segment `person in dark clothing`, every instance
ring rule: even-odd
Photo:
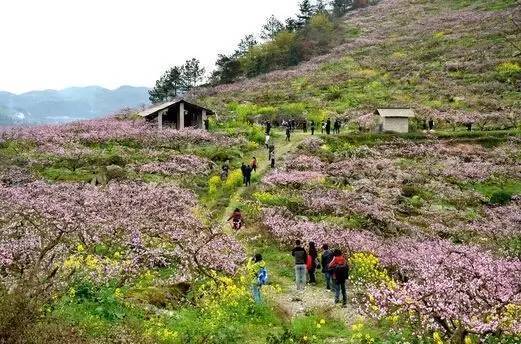
[[[334,133],[339,134],[340,132],[341,123],[340,122],[338,119],[335,119],[334,124]]]
[[[286,141],[290,141],[291,131],[291,129],[289,125],[286,129]]]
[[[329,290],[333,287],[332,274],[328,267],[333,258],[333,252],[330,251],[329,248],[328,244],[323,244],[322,246],[323,252],[321,256],[321,261],[322,271],[324,274],[325,279],[326,283],[326,289]]]
[[[246,165],[244,172],[245,180],[245,184],[246,186],[250,186],[251,184],[251,177],[252,169],[250,165]]]
[[[243,184],[246,185],[246,166],[243,162],[241,165],[241,170],[243,178]]]
[[[305,121],[307,120],[303,121],[303,132],[306,133],[307,133],[307,121]]]
[[[464,125],[467,127],[467,131],[472,131],[472,124],[473,123],[469,122]]]
[[[271,149],[269,155],[270,164],[271,168],[275,168],[275,152],[273,147],[272,151]]]
[[[294,258],[295,266],[295,270],[296,290],[304,290],[306,281],[306,270],[307,254],[305,250],[301,245],[300,239],[295,241],[295,246],[292,250],[292,255]]]
[[[271,130],[272,126],[271,122],[269,121],[267,121],[266,124],[266,135],[270,135]]]
[[[311,126],[310,124],[311,131],[311,135],[314,135],[315,127],[315,122],[313,121],[311,121]]]
[[[316,284],[315,272],[317,267],[318,258],[318,254],[315,243],[311,241],[309,244],[307,260],[307,267],[309,279],[308,282],[311,283]]]
[[[342,294],[342,303],[345,307],[347,303],[347,297],[346,288],[345,284],[348,277],[348,267],[347,262],[345,258],[342,254],[341,250],[337,249],[333,253],[334,257],[328,266],[332,272],[335,285],[335,303],[339,303],[340,299],[340,291]]]
[[[321,123],[321,134],[323,134],[326,127],[326,123],[327,122],[323,121]]]
[[[244,221],[241,212],[239,208],[236,208],[232,214],[228,219],[227,221],[230,222],[228,221],[232,220],[232,227],[237,230],[239,230],[242,226],[244,223]]]
[[[431,130],[432,131],[434,127],[434,123],[432,118],[431,117],[428,121],[428,126],[429,130]]]
[[[331,121],[328,117],[328,120],[326,122],[326,134],[329,135],[331,131]]]
[[[209,131],[209,121],[210,120],[206,119],[204,121],[204,129],[207,131]]]
[[[227,159],[223,165],[222,164],[221,175],[221,180],[223,180],[223,181],[227,179],[229,171],[229,163]]]

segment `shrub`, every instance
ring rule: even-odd
[[[224,184],[227,189],[233,189],[234,187],[238,187],[242,186],[243,182],[243,177],[242,172],[240,169],[236,169],[231,172],[226,180]]]
[[[495,192],[491,195],[489,203],[495,205],[504,205],[509,203],[512,199],[512,195],[509,193],[505,191],[501,190],[502,191],[497,191]]]
[[[504,62],[497,66],[496,69],[499,78],[504,81],[511,81],[512,79],[516,79],[521,77],[521,67],[518,63],[514,62]]]
[[[221,178],[218,176],[214,176],[210,178],[208,182],[208,191],[210,194],[214,194],[217,192],[218,188],[221,184]]]

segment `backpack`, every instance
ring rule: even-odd
[[[266,285],[268,281],[268,272],[266,268],[264,267],[262,268],[261,268],[258,274],[257,280],[258,278],[258,284],[261,285]]]
[[[335,278],[337,280],[342,282],[348,279],[349,272],[349,268],[348,265],[344,264],[343,265],[339,265],[334,268]]]

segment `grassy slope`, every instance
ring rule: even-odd
[[[521,34],[509,17],[521,18],[521,5],[515,0],[383,0],[380,4],[354,12],[345,18],[344,26],[347,43],[337,47],[330,54],[318,57],[293,69],[273,72],[256,78],[203,90],[200,96],[208,104],[226,114],[233,102],[250,102],[258,106],[249,112],[266,112],[266,106],[270,106],[269,112],[290,114],[293,109],[319,115],[329,112],[342,113],[354,109],[365,110],[380,106],[412,106],[418,108],[448,108],[489,111],[519,106],[521,71],[505,70],[505,63],[521,63],[515,49],[508,41],[520,43]]]

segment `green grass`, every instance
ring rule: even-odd
[[[492,180],[483,182],[473,183],[469,184],[470,187],[487,197],[491,197],[495,193],[502,191],[508,193],[512,195],[521,195],[521,180],[509,179],[511,180],[504,180],[500,181],[496,180]]]

